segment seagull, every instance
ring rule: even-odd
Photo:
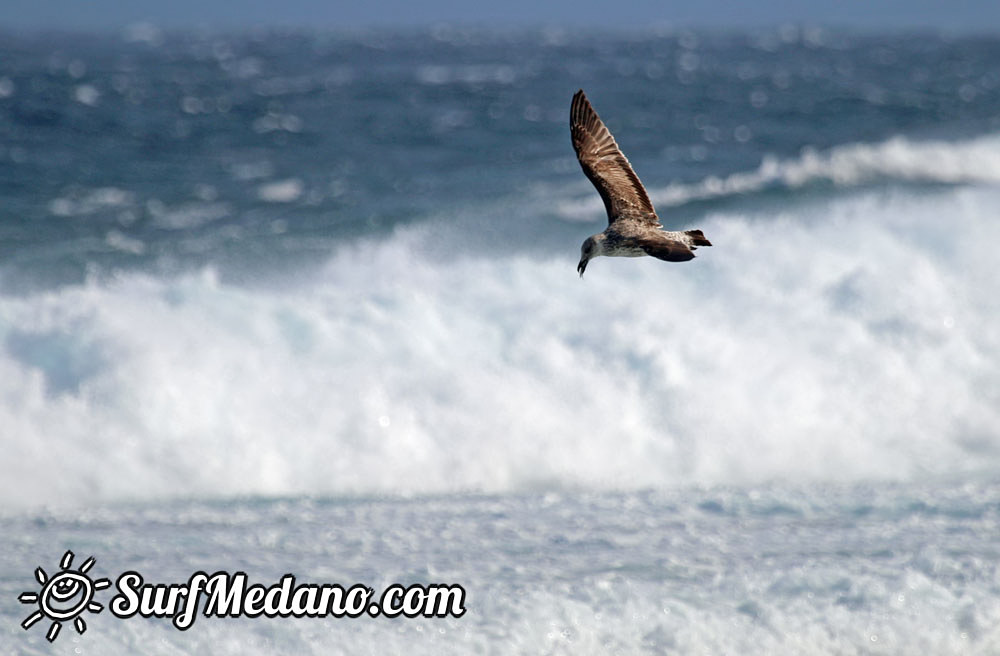
[[[581,278],[590,259],[599,256],[637,257],[647,255],[666,261],[679,262],[695,258],[694,250],[699,246],[712,246],[701,230],[667,231],[663,229],[645,189],[612,135],[593,108],[581,88],[573,97],[570,112],[570,127],[572,142],[583,171],[597,189],[604,203],[609,223],[605,230],[586,239],[581,246],[581,258],[577,269]]]

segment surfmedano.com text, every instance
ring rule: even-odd
[[[120,575],[116,581],[117,594],[111,599],[110,610],[116,617],[124,619],[138,615],[145,617],[171,618],[176,629],[186,630],[195,623],[200,606],[205,617],[266,617],[355,618],[367,615],[373,617],[460,617],[464,614],[465,589],[459,584],[390,585],[376,598],[373,588],[358,583],[346,589],[338,584],[297,583],[294,574],[285,574],[278,582],[266,587],[260,583],[249,584],[246,572],[229,573],[222,571],[210,575],[200,571],[193,574],[186,583],[162,584],[145,583],[142,575],[133,570]]]

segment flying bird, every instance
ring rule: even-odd
[[[597,189],[604,203],[609,223],[604,231],[587,238],[582,245],[578,272],[582,276],[590,259],[599,256],[637,257],[647,255],[666,261],[679,262],[695,258],[694,250],[699,246],[712,246],[701,230],[667,231],[663,229],[645,189],[610,132],[591,105],[581,88],[573,97],[570,112],[570,126],[572,142],[583,171]]]

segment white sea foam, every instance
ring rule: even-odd
[[[417,225],[380,242],[352,244],[292,289],[249,289],[221,283],[209,271],[172,280],[131,273],[110,281],[28,296],[0,296],[0,414],[5,456],[0,462],[0,498],[5,506],[110,499],[247,494],[395,494],[589,487],[607,489],[775,480],[898,479],[996,469],[1000,464],[1000,316],[993,245],[1000,242],[997,190],[961,188],[915,198],[900,192],[867,193],[774,216],[712,215],[698,223],[716,244],[687,265],[601,257],[580,281],[570,258],[460,256],[447,260],[424,254],[424,230]]]
[[[997,494],[996,485],[829,486],[743,491],[681,489],[664,493],[515,495],[437,498],[414,503],[392,499],[333,504],[309,499],[133,504],[42,513],[0,522],[11,537],[3,555],[4,597],[39,589],[31,572],[40,565],[48,571],[62,556],[66,539],[98,559],[90,574],[116,580],[119,572],[135,568],[150,585],[182,584],[196,571],[215,568],[246,571],[249,582],[269,586],[290,570],[299,583],[370,584],[377,595],[393,582],[452,582],[464,586],[466,611],[460,618],[222,618],[199,614],[193,631],[177,631],[170,620],[117,619],[110,612],[113,589],[97,595],[105,611],[86,614],[87,630],[83,637],[65,625],[58,639],[94,653],[213,653],[326,654],[333,643],[345,653],[430,654],[760,654],[994,654],[1000,649],[1000,604],[994,591],[995,566],[990,558]],[[19,653],[51,653],[42,622],[25,632],[9,631]],[[32,610],[19,603],[0,605],[0,621],[14,627]]]
[[[97,105],[100,99],[101,93],[95,86],[88,84],[83,84],[75,87],[73,96],[76,101],[82,104],[93,107]]]
[[[258,198],[266,202],[279,203],[289,203],[298,200],[302,195],[304,191],[304,186],[301,180],[294,178],[284,180],[265,183],[258,187]]]
[[[664,187],[650,186],[649,193],[652,201],[659,207],[675,206],[690,202],[758,192],[776,186],[794,189],[816,182],[831,182],[839,186],[851,187],[882,179],[948,184],[1000,184],[1000,136],[989,135],[963,141],[918,141],[899,136],[877,144],[859,143],[842,145],[824,152],[806,147],[798,158],[784,160],[773,157],[766,157],[757,169],[721,177],[712,176],[692,184],[674,183]],[[572,220],[586,212],[598,212],[601,208],[600,198],[590,192],[585,199],[562,202],[558,207],[559,214]]]

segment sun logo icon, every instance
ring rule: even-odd
[[[95,557],[90,557],[76,570],[71,570],[74,555],[72,551],[66,551],[60,563],[61,571],[50,578],[40,566],[35,571],[35,578],[42,587],[40,592],[23,592],[18,598],[22,604],[38,604],[38,610],[27,617],[20,626],[26,630],[44,617],[53,621],[46,636],[49,642],[54,642],[62,627],[62,622],[72,620],[78,633],[83,634],[88,626],[80,615],[85,611],[100,613],[104,607],[93,600],[95,592],[110,586],[109,579],[103,578],[93,581],[86,575],[96,562]]]

